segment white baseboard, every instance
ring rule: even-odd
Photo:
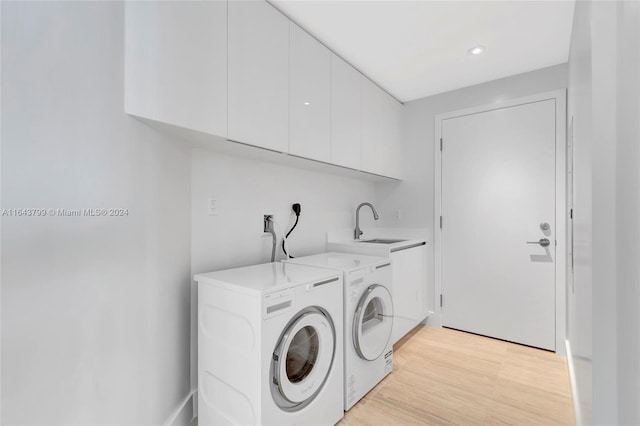
[[[582,424],[580,405],[574,363],[569,340],[565,340],[566,354],[567,363],[569,372],[573,406],[576,425],[581,426]]]
[[[192,420],[198,417],[198,391],[199,390],[195,389],[191,392],[193,392],[193,405]]]
[[[440,314],[437,314],[433,311],[429,311],[428,314],[427,318],[423,321],[423,324],[434,327],[438,328],[442,327],[442,323]]]
[[[185,426],[191,423],[193,418],[192,411],[192,406],[191,402],[194,395],[195,390],[191,390],[171,414],[163,424],[163,426]]]

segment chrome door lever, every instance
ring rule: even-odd
[[[550,240],[546,238],[542,238],[538,241],[528,241],[525,243],[530,244],[538,244],[543,247],[546,247],[550,245]]]

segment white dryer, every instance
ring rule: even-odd
[[[195,275],[198,284],[198,422],[200,426],[216,425],[333,425],[343,417],[343,342],[342,274],[335,271],[284,263],[272,263]]]
[[[391,337],[393,326],[392,279],[392,267],[390,259],[363,255],[339,253],[325,253],[316,255],[286,260],[286,262],[341,271],[344,276],[344,359],[345,363],[344,380],[344,410],[348,410],[393,370],[393,344]]]

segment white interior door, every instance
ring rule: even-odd
[[[555,100],[550,99],[442,120],[442,258],[442,321],[445,326],[555,351],[555,240],[556,228],[555,217],[556,123]],[[550,245],[544,246],[545,238]]]

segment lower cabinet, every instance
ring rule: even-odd
[[[394,319],[392,337],[394,344],[428,316],[427,299],[427,245],[420,246],[392,252],[390,256],[392,260],[393,270],[393,277],[392,292],[394,308]]]

